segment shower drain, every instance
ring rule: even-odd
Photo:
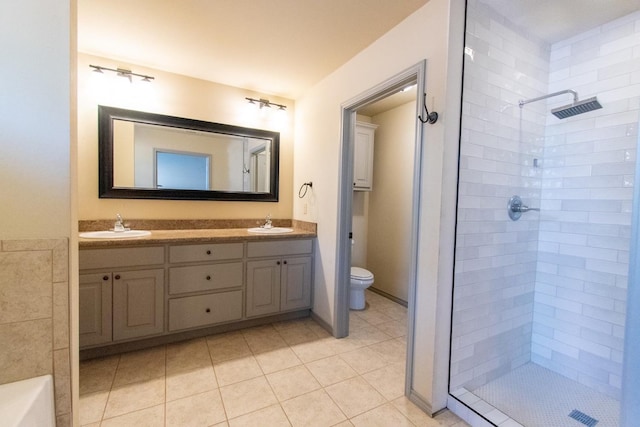
[[[582,412],[574,409],[569,415],[569,417],[574,419],[582,423],[588,427],[594,427],[598,422],[598,420],[593,418]]]

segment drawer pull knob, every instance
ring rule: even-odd
[[[211,311],[210,308],[207,308],[205,311],[208,313],[212,312]]]
[[[207,255],[211,255],[211,250],[207,250],[206,253]]]
[[[117,280],[121,279],[120,278],[120,275],[116,275],[115,278]]]
[[[103,275],[103,280],[106,281],[109,279],[109,276],[105,275],[104,277]]]
[[[206,276],[206,280],[209,280],[207,281],[211,280],[211,276],[209,275],[208,275]]]

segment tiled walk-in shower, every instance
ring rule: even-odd
[[[617,425],[621,390],[634,176],[636,164],[640,94],[640,11],[630,13],[559,36],[539,33],[542,26],[522,26],[526,11],[516,9],[521,2],[504,2],[500,0],[468,0],[467,5],[456,242],[450,393],[496,425],[536,427],[585,426],[597,419],[597,426]],[[552,114],[554,108],[576,102],[573,94],[573,90],[581,101],[595,96],[602,108],[561,119]],[[549,424],[554,415],[538,394],[567,401],[560,418]],[[507,204],[517,194],[528,207],[516,221],[509,218]],[[547,12],[541,4],[539,14],[556,20],[554,5]],[[562,18],[565,26],[572,29],[576,15]],[[485,415],[495,407],[501,411],[494,418]]]

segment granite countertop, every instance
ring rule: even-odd
[[[145,246],[157,244],[174,243],[218,243],[244,241],[261,241],[272,240],[313,238],[317,236],[315,224],[296,221],[274,221],[274,226],[293,228],[293,232],[277,234],[261,234],[248,232],[247,228],[254,226],[255,220],[251,222],[236,224],[226,224],[233,226],[241,225],[243,228],[199,228],[185,229],[184,226],[195,225],[202,225],[206,226],[209,224],[179,223],[170,225],[176,225],[175,229],[155,229],[155,225],[168,225],[166,224],[155,224],[149,221],[139,221],[135,224],[125,224],[131,228],[151,231],[151,235],[141,237],[106,239],[79,238],[79,248],[99,248]],[[96,231],[90,228],[107,229],[102,224],[98,225],[80,222],[79,231]],[[144,224],[148,227],[140,227]]]

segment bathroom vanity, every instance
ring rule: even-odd
[[[80,348],[86,349],[147,340],[157,343],[212,333],[216,331],[269,322],[280,319],[307,316],[312,305],[313,252],[315,232],[299,229],[285,235],[257,235],[249,233],[244,229],[204,229],[200,230],[153,230],[150,236],[131,239],[98,240],[80,239],[79,263],[80,267]]]

